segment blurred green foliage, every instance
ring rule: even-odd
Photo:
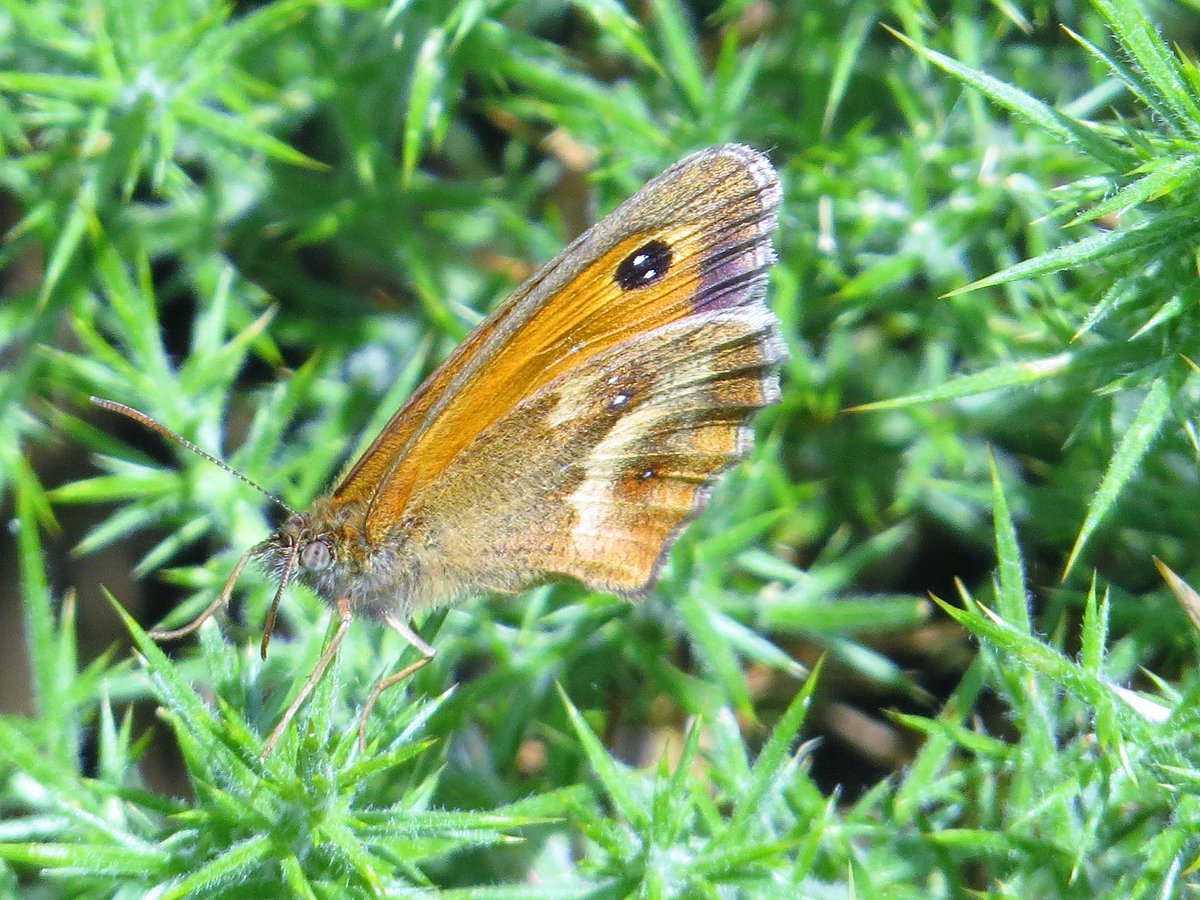
[[[24,628],[33,714],[0,716],[0,891],[28,896],[330,896],[421,893],[505,897],[1167,896],[1187,891],[1199,853],[1196,631],[1151,566],[1152,555],[1193,581],[1198,533],[1200,99],[1195,4],[912,2],[445,0],[303,0],[226,4],[202,0],[8,0],[0,5],[0,268],[0,483]],[[328,611],[303,588],[289,589],[269,661],[258,659],[256,631],[272,592],[266,575],[246,575],[232,616],[168,657],[122,612],[135,650],[85,651],[76,596],[96,596],[97,575],[74,584],[51,550],[65,515],[91,514],[72,542],[83,561],[137,547],[140,584],[92,616],[167,598],[175,624],[212,599],[238,555],[271,528],[263,498],[224,471],[87,408],[89,393],[137,406],[302,508],[483,314],[584,225],[688,150],[735,139],[768,150],[786,187],[771,298],[791,349],[781,405],[760,415],[755,454],[723,480],[707,513],[687,530],[652,598],[636,607],[568,585],[462,604],[418,624],[438,657],[376,707],[366,755],[354,746],[353,724],[369,686],[406,652],[396,636],[357,622],[337,663],[272,756],[258,760],[261,737],[305,677],[329,632]],[[179,749],[166,789],[150,773],[169,742]],[[139,721],[135,701],[152,701],[162,722]]]

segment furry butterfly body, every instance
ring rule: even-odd
[[[595,589],[635,598],[651,588],[670,546],[687,520],[702,508],[717,474],[748,452],[752,414],[778,399],[777,369],[785,354],[776,318],[764,302],[781,190],[767,158],[747,147],[732,144],[699,152],[679,161],[573,242],[482,322],[412,396],[332,489],[242,558],[218,600],[191,626],[162,636],[185,634],[226,601],[247,558],[257,558],[280,577],[279,599],[286,583],[297,575],[338,611],[341,622],[312,676],[266,743],[268,750],[327,666],[353,616],[381,617],[426,657],[376,686],[359,725],[381,690],[428,660],[435,652],[405,624],[412,614],[470,593],[515,592],[558,576],[574,578]]]

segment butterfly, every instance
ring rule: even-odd
[[[276,574],[280,582],[264,626],[263,654],[285,586],[297,578],[334,608],[339,620],[311,675],[263,745],[268,754],[331,663],[354,617],[381,619],[421,653],[420,659],[377,683],[364,705],[358,729],[363,745],[368,714],[381,692],[429,662],[436,652],[408,624],[413,615],[467,595],[489,592],[512,593],[565,576],[596,590],[635,599],[650,590],[680,529],[704,506],[716,475],[749,452],[752,415],[779,399],[778,368],[787,356],[778,321],[765,302],[781,193],[776,173],[766,157],[748,146],[730,144],[696,152],[677,162],[575,240],[490,314],[423,383],[329,491],[240,558],[218,598],[185,628],[151,633],[161,640],[188,634],[228,602],[235,582],[251,558]],[[102,406],[123,413],[223,465],[143,414],[115,402],[92,398]]]

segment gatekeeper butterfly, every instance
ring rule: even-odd
[[[340,620],[313,672],[264,744],[266,755],[323,675],[355,615],[382,619],[421,653],[421,659],[376,684],[359,718],[361,744],[369,711],[381,692],[428,662],[435,652],[407,623],[414,614],[474,592],[514,593],[551,578],[570,577],[595,590],[635,599],[649,590],[682,526],[703,507],[715,477],[749,450],[751,415],[779,399],[777,368],[786,355],[777,319],[764,303],[781,188],[767,158],[749,147],[731,144],[691,154],[654,179],[568,246],[485,319],[428,378],[331,489],[242,556],[217,599],[185,628],[151,633],[160,640],[185,636],[227,603],[247,560],[258,559],[280,581],[263,632],[263,656],[285,585],[297,577],[333,607]],[[95,400],[222,464],[141,413],[111,401]]]

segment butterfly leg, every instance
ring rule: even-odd
[[[365,750],[366,742],[366,727],[370,712],[384,690],[402,681],[429,663],[436,654],[436,649],[426,642],[402,620],[389,613],[384,615],[385,622],[399,634],[413,647],[422,654],[421,658],[389,676],[382,679],[374,686],[363,708],[360,718],[358,732],[358,740],[360,752]]]
[[[247,551],[240,557],[218,597],[194,619],[186,625],[176,629],[168,630],[155,629],[148,632],[149,637],[157,641],[168,641],[178,639],[186,636],[197,630],[201,625],[228,603],[232,593],[234,585],[241,573],[258,548],[256,547]]]
[[[303,703],[323,677],[325,671],[335,655],[353,618],[349,603],[349,598],[343,597],[336,603],[339,622],[337,629],[327,644],[313,671],[268,737],[260,754],[260,758],[265,758],[271,751]]]

